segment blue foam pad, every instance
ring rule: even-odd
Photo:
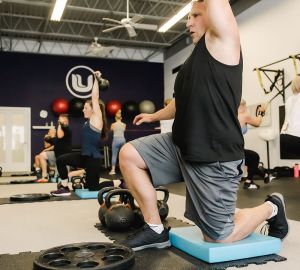
[[[98,192],[100,191],[90,191],[87,189],[76,189],[75,192],[75,194],[81,198],[86,199],[98,198]]]
[[[170,239],[173,246],[197,258],[210,263],[222,262],[241,259],[242,259],[273,254],[279,252],[281,247],[281,240],[277,238],[272,237],[255,233],[240,241],[228,244],[220,243],[210,243],[203,241],[203,236],[201,230],[196,226],[190,226],[188,227],[184,227],[172,228],[170,232]]]

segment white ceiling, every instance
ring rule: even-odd
[[[98,42],[105,46],[115,46],[120,49],[129,49],[137,51],[143,54],[142,58],[146,59],[153,55],[166,51],[179,41],[187,37],[186,26],[186,22],[184,18],[164,34],[151,30],[136,29],[137,37],[130,38],[125,28],[119,29],[113,32],[103,33],[102,30],[116,25],[115,24],[103,21],[104,17],[120,20],[126,17],[126,0],[68,0],[67,5],[60,22],[54,22],[49,20],[55,0],[0,0],[0,25],[1,51],[17,51],[21,42],[25,50],[32,52],[39,53],[51,52],[50,47],[63,46],[60,44],[70,44],[76,47],[78,54],[86,54],[94,37],[98,37]],[[180,9],[191,0],[130,0],[129,5],[130,17],[141,14],[143,18],[140,23],[160,26],[176,13]],[[231,4],[237,14],[259,0],[231,0]]]

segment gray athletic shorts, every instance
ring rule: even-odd
[[[55,167],[56,165],[56,159],[54,151],[46,151],[46,153],[48,160],[48,165],[51,167]]]
[[[182,159],[179,148],[172,142],[172,133],[166,133],[162,134],[157,134],[139,138],[130,142],[136,149],[144,160],[148,168],[154,186],[164,185],[185,180],[187,190],[186,195],[186,206],[185,217],[193,221],[202,231],[206,235],[210,238],[216,240],[221,240],[227,238],[232,232],[234,228],[234,219],[236,204],[237,192],[242,174],[241,168],[243,164],[243,160],[239,160],[227,162],[219,162],[207,163],[189,162]]]

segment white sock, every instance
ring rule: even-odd
[[[271,204],[272,209],[272,213],[270,217],[267,219],[269,219],[277,215],[278,211],[278,209],[277,205],[276,205],[273,203],[269,201],[265,202],[268,203],[270,206]]]
[[[163,232],[164,228],[162,224],[153,224],[147,223],[151,229],[155,231],[156,233],[161,234]]]
[[[37,168],[36,166],[35,171],[40,171],[41,170],[38,166]]]

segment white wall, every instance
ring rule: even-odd
[[[271,94],[265,95],[259,84],[256,73],[252,68],[260,67],[296,54],[300,54],[300,36],[298,31],[300,19],[300,0],[262,0],[238,16],[237,19],[239,26],[243,53],[244,61],[243,88],[243,98],[247,101],[247,105],[256,104],[270,100],[277,92],[276,88]],[[259,137],[259,133],[267,128],[273,129],[277,135],[275,140],[270,142],[270,167],[281,166],[291,166],[296,160],[281,160],[279,146],[279,116],[278,107],[283,104],[282,96],[279,96],[271,102],[271,125],[267,127],[262,127],[249,130],[245,137],[245,146],[258,152],[266,167],[267,165],[267,158],[266,143]],[[172,75],[172,69],[183,63],[193,49],[193,45],[191,45],[169,59],[165,61],[165,97],[168,98],[172,97],[174,83],[176,75]],[[295,72],[292,60],[288,60],[279,64],[270,66],[269,69],[285,69],[285,79],[287,84],[293,78]],[[286,97],[291,96],[291,91],[289,87],[286,91]],[[265,87],[269,87],[268,81],[264,79]],[[300,64],[298,60],[298,72],[300,72]]]
[[[172,74],[172,70],[182,64],[190,54],[192,51],[194,46],[190,45],[184,49],[179,52],[175,55],[168,59],[164,61],[164,79],[165,77],[164,83],[165,95],[165,99],[173,97],[174,85],[176,74]]]

